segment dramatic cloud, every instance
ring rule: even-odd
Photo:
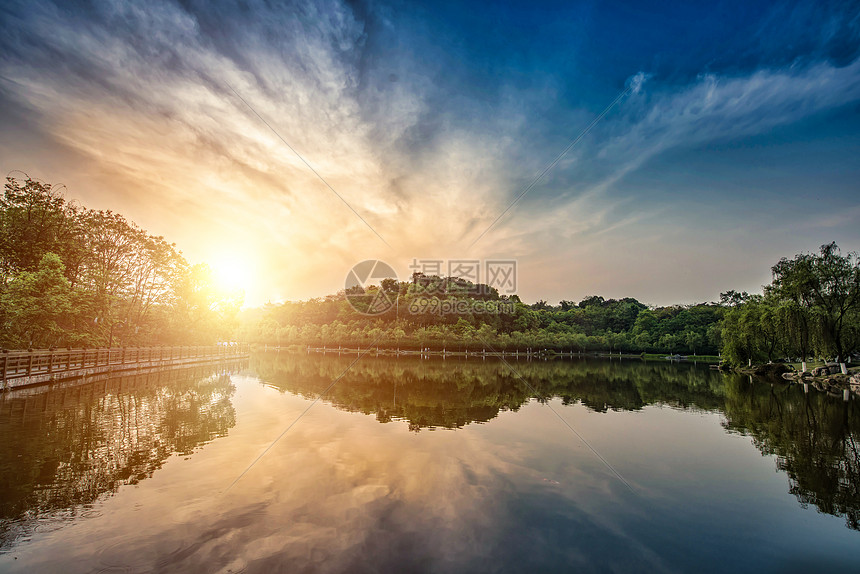
[[[684,160],[664,167],[671,157],[785,132],[765,147],[838,140],[856,150],[857,136],[842,136],[838,126],[857,121],[856,104],[860,97],[860,63],[842,47],[856,36],[856,18],[843,23],[838,10],[828,12],[830,36],[812,42],[806,59],[710,69],[683,83],[653,73],[646,67],[607,70],[599,80],[585,74],[569,76],[571,64],[559,58],[553,29],[546,39],[547,58],[527,31],[510,38],[511,52],[499,51],[499,30],[488,24],[467,37],[440,15],[422,19],[404,7],[322,1],[275,7],[263,2],[246,2],[243,8],[199,2],[101,2],[83,5],[37,1],[9,5],[2,17],[7,33],[0,42],[0,98],[6,128],[0,138],[3,170],[21,169],[49,181],[63,181],[85,205],[120,211],[147,229],[175,241],[194,262],[236,252],[259,271],[249,283],[249,302],[322,295],[338,288],[352,263],[372,256],[389,260],[405,272],[411,258],[513,257],[521,261],[521,287],[526,298],[573,298],[606,289],[654,302],[715,298],[734,253],[707,248],[725,227],[757,225],[760,249],[751,260],[765,271],[775,253],[791,256],[794,243],[779,250],[785,234],[770,222],[774,203],[748,203],[729,219],[730,206],[740,206],[736,191],[690,189]],[[830,200],[806,207],[814,217],[794,232],[802,250],[834,238],[855,249],[860,239],[849,219],[835,217],[833,205],[857,210],[859,201],[846,193],[857,168],[835,164]],[[549,163],[625,88],[620,102],[470,251],[468,247]],[[680,246],[686,268],[643,265]],[[799,182],[776,190],[795,209],[804,201]],[[571,41],[571,62],[585,62],[591,46]],[[730,278],[749,283],[760,280],[741,267]],[[678,203],[712,212],[676,213]],[[657,182],[645,177],[656,165],[665,170]],[[690,251],[704,248],[708,257],[696,259]],[[570,25],[588,30],[587,18]],[[745,157],[756,163],[756,148]]]

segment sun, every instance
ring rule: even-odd
[[[248,257],[237,253],[220,253],[214,255],[208,262],[217,287],[227,291],[243,290],[247,292],[252,285],[254,272],[253,267]]]

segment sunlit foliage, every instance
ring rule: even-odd
[[[241,301],[241,293],[222,293],[217,290],[210,270],[204,265],[190,265],[174,245],[159,236],[153,236],[118,214],[108,211],[89,210],[64,199],[58,187],[28,178],[23,180],[9,177],[0,204],[0,345],[9,348],[69,346],[181,344],[203,344],[228,337]]]

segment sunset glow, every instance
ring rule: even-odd
[[[210,266],[217,284],[221,288],[227,290],[232,290],[241,289],[247,292],[253,291],[256,284],[255,271],[248,258],[236,253],[217,254],[207,261]]]
[[[167,0],[146,11],[125,3],[98,4],[86,10],[42,0],[23,4],[2,44],[0,168],[66,184],[66,195],[92,208],[116,210],[179,246],[191,262],[210,262],[225,283],[245,283],[250,305],[277,298],[303,299],[337,291],[353,263],[378,257],[405,274],[413,258],[509,258],[520,262],[519,290],[524,299],[580,297],[593,293],[635,297],[653,304],[715,300],[727,287],[756,290],[769,279],[768,266],[779,257],[835,241],[849,251],[860,245],[857,161],[851,161],[859,139],[860,66],[855,26],[831,37],[821,32],[842,17],[837,7],[722,9],[684,7],[690,22],[712,21],[706,39],[690,32],[668,5],[634,13],[622,8],[554,4],[548,13],[525,6],[501,7],[490,21],[474,20],[456,4],[434,4],[431,18],[402,7],[357,8],[346,2],[313,2],[309,7],[254,5],[247,13],[227,6],[209,9]],[[259,256],[259,278],[240,281],[233,265],[211,259],[209,245],[234,238]],[[478,243],[469,245],[504,213]],[[604,46],[607,37],[626,39]]]
[[[860,73],[859,0],[691,0],[683,3],[633,0],[2,0],[0,21],[0,301],[0,574],[55,572],[627,572],[860,572]]]

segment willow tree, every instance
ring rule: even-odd
[[[860,259],[856,253],[842,255],[835,241],[821,246],[819,254],[798,254],[791,260],[783,258],[772,268],[773,280],[767,291],[787,304],[783,312],[790,339],[796,342],[795,346],[805,359],[812,340],[816,340],[824,353],[834,354],[842,369],[846,373],[845,358],[860,346],[857,323],[860,319]]]
[[[742,301],[732,306],[725,312],[722,331],[723,353],[729,362],[736,364],[746,363],[750,366],[753,361],[765,360],[772,361],[776,354],[784,349],[784,336],[777,319],[777,311],[772,296],[746,295]]]
[[[809,309],[793,300],[781,301],[776,310],[777,323],[783,332],[788,353],[801,358],[801,371],[805,372],[807,368],[807,359],[812,348],[812,334],[810,326],[814,322],[814,317]]]

